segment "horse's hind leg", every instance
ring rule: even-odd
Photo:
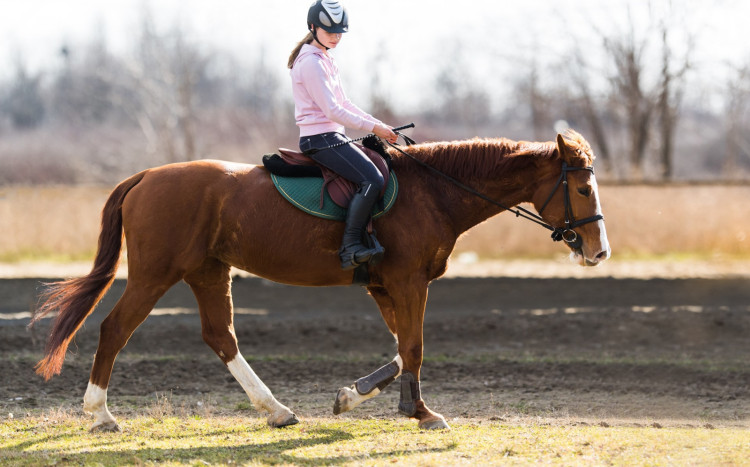
[[[137,281],[129,280],[124,293],[108,316],[101,324],[99,342],[86,392],[84,396],[84,411],[92,414],[96,419],[90,431],[121,431],[119,426],[107,408],[107,391],[115,358],[119,352],[125,345],[135,330],[146,318],[158,300],[174,282],[157,286],[140,286]]]
[[[281,427],[299,423],[296,415],[288,408],[277,401],[268,388],[258,377],[238,350],[233,324],[233,309],[231,294],[230,266],[213,259],[207,259],[200,268],[185,277],[185,281],[189,284],[197,299],[201,318],[203,339],[216,353],[243,388],[256,408],[268,412],[267,423],[273,427]]]

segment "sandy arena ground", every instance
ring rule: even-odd
[[[689,426],[734,426],[750,428],[750,270],[748,262],[612,263],[586,270],[562,260],[473,263],[466,258],[453,263],[447,276],[431,284],[425,323],[425,359],[422,375],[422,392],[429,406],[451,418],[506,419],[537,417],[562,423],[649,424]],[[395,347],[374,303],[362,288],[301,288],[281,285],[238,273],[233,285],[237,335],[242,353],[280,401],[292,407],[300,417],[329,416],[336,390],[388,362],[395,354]],[[168,394],[174,404],[209,404],[217,410],[246,410],[246,396],[219,360],[202,341],[194,298],[184,284],[177,285],[160,302],[117,359],[109,392],[110,408],[117,418],[154,402],[160,394]],[[0,414],[69,407],[79,411],[98,337],[98,325],[123,291],[125,280],[119,278],[72,344],[62,374],[45,383],[33,371],[33,364],[40,357],[50,319],[30,331],[26,327],[41,281],[84,274],[90,265],[26,265],[0,266]],[[398,385],[343,417],[397,417]]]

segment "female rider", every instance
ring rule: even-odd
[[[300,149],[304,152],[319,150],[309,155],[312,159],[348,180],[357,184],[359,188],[348,206],[342,245],[339,251],[342,269],[348,270],[364,263],[377,264],[385,253],[381,245],[371,248],[363,244],[362,235],[374,204],[377,200],[385,181],[375,165],[352,143],[332,148],[328,146],[347,141],[344,133],[345,127],[370,132],[395,144],[397,136],[390,127],[353,104],[346,96],[342,87],[338,68],[329,50],[335,48],[348,28],[348,14],[337,0],[317,0],[309,7],[307,19],[308,34],[295,48],[289,58],[288,66],[291,71],[296,123],[300,129]]]

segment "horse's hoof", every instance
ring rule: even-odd
[[[446,421],[441,417],[439,418],[432,419],[421,421],[419,423],[419,428],[425,430],[450,430],[450,428]]]
[[[349,388],[340,388],[337,393],[335,402],[334,403],[333,411],[334,415],[338,415],[345,412],[349,411],[353,408],[352,404],[352,398],[350,394],[354,392]]]
[[[114,421],[109,421],[111,422],[106,422],[98,424],[92,426],[89,431],[90,433],[105,432],[122,432],[121,427]]]
[[[294,413],[288,413],[276,418],[269,418],[267,422],[270,427],[275,428],[282,428],[288,426],[294,425],[299,423],[299,419],[297,417]]]

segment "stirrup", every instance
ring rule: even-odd
[[[378,244],[374,247],[370,248],[360,243],[355,243],[343,246],[339,252],[339,254],[341,261],[341,266],[343,270],[351,270],[362,264],[367,263],[374,266],[382,261],[384,254],[384,248]]]
[[[368,235],[368,238],[373,250],[376,250],[376,253],[372,255],[369,261],[369,265],[375,266],[381,262],[384,257],[384,253],[385,251],[384,247],[380,244],[374,234],[374,229],[372,234]]]

